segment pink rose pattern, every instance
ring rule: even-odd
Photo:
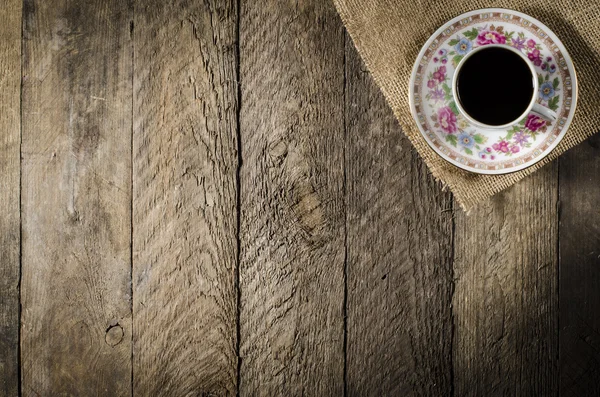
[[[448,83],[448,79],[446,66],[442,65],[435,68],[433,72],[429,73],[427,83],[427,87],[429,90],[425,98],[436,103],[436,104],[444,99],[444,94],[443,85]],[[433,61],[437,63],[440,60],[436,57]]]
[[[531,60],[534,64],[536,66],[541,66],[542,62],[541,55],[540,57],[540,52],[538,49],[534,49],[527,53],[529,60]],[[532,41],[534,40],[530,40],[528,41]]]
[[[433,79],[440,83],[442,83],[445,81],[446,75],[445,76],[446,71],[446,67],[444,66],[440,66],[433,74]]]
[[[527,117],[525,124],[525,128],[533,132],[535,132],[546,125],[546,121],[541,118],[538,116],[533,114],[529,114]]]
[[[465,37],[457,36],[456,43],[460,40],[470,40],[473,47],[491,44],[506,44],[508,39],[508,43],[526,54],[529,60],[537,67],[550,74],[555,73],[556,67],[551,56],[543,57],[541,51],[543,47],[533,39],[526,39],[523,33],[504,32],[502,27],[476,28],[464,33]],[[452,49],[441,49],[432,60],[439,65],[430,74],[426,84],[430,91],[426,99],[434,100],[434,104],[429,104],[436,109],[435,103],[442,101],[441,107],[437,109],[436,125],[445,134],[455,134],[461,132],[457,124],[457,116],[441,97],[442,87],[448,80],[446,65],[448,58],[452,59],[454,66],[458,63],[464,54],[458,54]],[[518,125],[509,130],[506,136],[502,137],[495,143],[480,150],[477,156],[481,159],[495,160],[497,155],[511,156],[518,153],[524,148],[532,147],[531,139],[535,140],[537,134],[545,132],[547,128],[547,122],[536,115],[530,114],[523,120]]]
[[[509,143],[505,140],[501,140],[500,142],[492,144],[492,148],[495,150],[503,153],[507,153],[509,150]]]
[[[477,37],[477,45],[498,44],[506,44],[506,39],[505,35],[495,31],[489,30],[481,30]]]
[[[438,109],[438,122],[443,131],[449,134],[453,134],[457,132],[457,120],[456,116],[448,106]]]
[[[485,148],[488,153],[493,151],[508,156],[515,154],[520,152],[522,148],[527,148],[531,147],[531,139],[535,140],[536,136],[540,133],[545,132],[547,126],[547,122],[538,116],[530,113],[527,118],[523,120],[516,126],[509,130],[506,136],[499,138],[498,142],[494,143],[491,147]],[[480,158],[485,158],[480,153]]]

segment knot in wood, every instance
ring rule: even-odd
[[[118,323],[115,325],[111,325],[106,331],[105,337],[105,341],[109,346],[113,347],[119,344],[123,339],[124,335],[124,331],[122,327]]]

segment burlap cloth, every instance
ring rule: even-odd
[[[358,51],[400,123],[403,130],[429,167],[433,175],[452,191],[463,209],[468,210],[479,202],[508,187],[555,159],[568,149],[580,143],[600,129],[600,0],[508,0],[504,1],[460,0],[334,0],[337,9]],[[523,12],[536,18],[553,30],[561,40],[574,61],[579,87],[579,96],[575,117],[563,140],[545,159],[524,170],[506,175],[479,175],[460,170],[440,157],[429,147],[411,116],[408,99],[408,85],[414,62],[421,48],[427,40],[439,27],[452,18],[470,10],[495,7],[512,9]]]

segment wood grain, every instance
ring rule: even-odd
[[[60,0],[26,0],[24,6],[23,166],[22,193],[23,244],[22,263],[22,387],[24,395],[128,395],[131,387],[130,234],[131,173],[130,164],[131,142],[131,50],[129,32],[131,9],[129,2],[118,0],[91,1],[77,3]]]
[[[141,396],[168,395],[232,395],[236,393],[237,293],[236,285],[237,231],[237,79],[236,36],[237,10],[235,1],[203,1],[183,0],[171,1],[136,1],[134,33],[135,50],[134,161],[134,394]]]
[[[20,267],[20,146],[21,122],[20,111],[21,57],[21,28],[22,2],[18,0],[7,0],[0,8],[0,396],[13,396],[18,394],[19,386],[19,289]]]
[[[452,277],[452,199],[449,193],[442,192],[440,183],[436,183],[404,134],[352,44],[348,38],[346,54],[347,80],[346,122],[347,130],[346,154],[347,186],[347,249],[348,253],[347,266],[348,294],[347,313],[347,388],[348,396],[448,396],[452,389],[452,326],[451,301],[453,288]]]
[[[344,160],[343,79],[344,37],[341,23],[331,3],[318,0],[292,1],[259,0],[242,2],[240,22],[242,104],[240,118],[242,144],[241,193],[241,251],[240,274],[241,300],[240,315],[241,351],[240,394],[252,396],[297,395],[343,395],[344,217]]]
[[[557,298],[557,237],[557,168],[555,163],[541,169],[531,176],[476,208],[469,216],[458,210],[456,216],[455,245],[455,271],[456,287],[453,302],[455,325],[453,351],[455,395],[466,396],[549,396],[558,394]]]
[[[559,290],[560,304],[560,396],[600,396],[600,388],[600,230],[600,136],[596,135],[561,157],[559,166],[560,182],[560,224],[559,228],[560,256]]]

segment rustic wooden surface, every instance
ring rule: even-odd
[[[112,395],[123,395],[131,390],[131,268],[130,264],[131,148],[132,99],[129,23],[132,7],[120,0],[112,0],[75,3],[61,0],[26,0],[23,13],[22,167],[22,219],[21,344],[22,392],[27,395],[93,395],[101,392]]]
[[[331,3],[317,0],[200,1],[6,0],[0,13],[0,396],[90,395],[117,396],[253,395],[599,396],[600,384],[600,138],[592,138],[543,169],[465,215],[432,177],[405,137],[349,39]]]
[[[558,312],[557,289],[557,164],[550,164],[518,184],[495,196],[487,203],[482,204],[468,216],[458,211],[456,215],[454,258],[454,275],[456,283],[453,301],[454,333],[453,353],[455,394],[461,396],[521,395],[528,396],[549,396],[557,394],[557,326]]]
[[[597,135],[565,154],[559,161],[560,179],[560,205],[559,250],[560,254],[559,281],[559,336],[560,394],[566,396],[600,396],[600,390],[600,215],[600,137]]]
[[[331,3],[317,1],[303,2],[272,0],[243,1],[240,13],[240,60],[241,106],[240,121],[242,165],[240,176],[241,220],[240,231],[241,252],[240,269],[240,395],[342,395],[344,388],[344,64],[344,31]]]
[[[134,395],[143,396],[225,395],[236,393],[237,363],[236,351],[237,303],[236,275],[237,241],[237,115],[236,46],[237,9],[234,1],[203,1],[182,0],[170,2],[145,0],[135,2],[135,20],[132,26],[134,41],[133,222],[133,314],[134,321],[133,372]]]
[[[417,395],[442,396],[451,393],[452,339],[452,322],[451,301],[453,288],[452,271],[452,200],[450,194],[441,191],[401,130],[389,108],[348,38],[346,48],[346,127],[347,223],[347,297],[347,391],[349,395]]]
[[[0,395],[17,395],[19,388],[19,327],[20,229],[20,149],[21,119],[20,110],[21,52],[21,24],[22,4],[21,0],[11,0],[4,3],[0,10]]]

